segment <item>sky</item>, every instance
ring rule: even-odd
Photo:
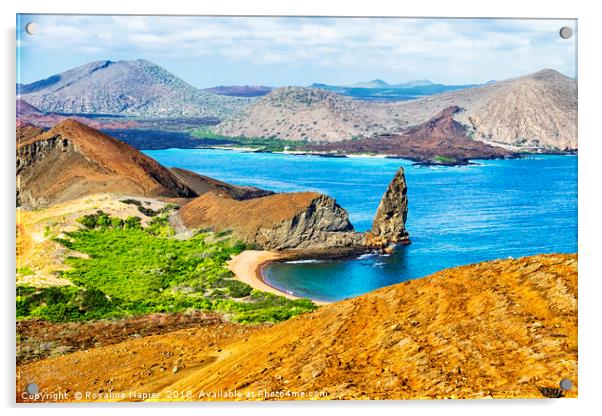
[[[220,85],[306,86],[316,82],[337,85],[346,85],[378,78],[394,84],[422,78],[445,84],[470,84],[511,78],[551,67],[571,77],[576,77],[576,35],[567,41],[559,36],[559,28],[569,25],[576,33],[576,20],[348,18],[287,17],[129,16],[21,15],[17,17],[17,82],[29,83],[92,61],[111,60],[147,59],[165,68],[194,86],[203,88]],[[36,22],[38,30],[33,36],[23,30],[28,22]]]

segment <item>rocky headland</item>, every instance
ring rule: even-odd
[[[221,195],[215,192],[209,192],[193,200],[182,208],[179,214],[186,226],[190,228],[210,228],[218,232],[229,231],[246,243],[264,250],[297,250],[310,256],[314,252],[330,253],[334,257],[342,252],[349,253],[372,249],[391,250],[394,244],[410,242],[405,227],[407,215],[407,188],[403,168],[399,168],[381,201],[374,222],[372,231],[365,233],[356,232],[349,219],[348,213],[332,197],[314,192],[282,193],[238,201],[227,195]]]

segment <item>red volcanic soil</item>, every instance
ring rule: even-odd
[[[17,353],[17,365],[67,353],[102,346],[116,344],[125,341],[147,336],[162,334],[187,328],[197,328],[201,327],[214,328],[228,323],[222,314],[197,311],[190,311],[182,313],[160,313],[116,319],[99,320],[88,322],[73,322],[57,323],[41,320],[21,320],[16,322],[16,331],[19,338],[19,343]]]
[[[320,151],[338,151],[346,153],[371,153],[392,155],[418,161],[429,161],[438,156],[464,161],[477,158],[487,159],[504,157],[514,155],[510,151],[481,142],[470,138],[465,127],[453,119],[454,114],[460,111],[460,107],[452,106],[447,108],[427,122],[418,125],[398,134],[383,135],[373,138],[345,141],[311,146],[311,150]]]
[[[232,185],[182,169],[175,168],[169,169],[125,143],[75,120],[69,119],[59,123],[47,131],[28,123],[19,124],[16,129],[17,143],[17,171],[18,195],[23,206],[37,208],[95,193],[107,192],[117,194],[172,198],[193,198],[210,191],[226,195],[234,200],[246,200],[270,195],[274,193],[253,187],[245,187]]]
[[[106,192],[154,197],[193,197],[197,194],[167,169],[154,160],[126,144],[77,121],[69,119],[61,122],[48,131],[35,135],[31,127],[19,127],[22,136],[17,145],[17,173],[18,193],[23,204],[38,207],[60,202],[95,193]]]
[[[306,209],[315,199],[319,198],[320,194],[313,192],[282,193],[246,200],[236,201],[213,192],[209,192],[193,200],[180,210],[180,215],[185,225],[191,228],[213,227],[219,230],[236,228],[242,234],[255,234],[257,230],[270,228],[279,223],[287,220]]]

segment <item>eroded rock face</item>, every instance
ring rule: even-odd
[[[218,193],[224,193],[237,200],[243,200],[257,198],[274,194],[274,192],[254,187],[246,186],[238,186],[230,184],[180,168],[170,168],[169,170],[199,196],[207,192],[214,191]]]
[[[354,232],[354,226],[349,222],[348,213],[332,198],[323,194],[312,200],[305,209],[292,216],[289,220],[283,221],[272,228],[258,230],[255,239],[258,244],[264,247],[282,249],[331,249],[353,247],[361,244],[363,234]]]
[[[405,243],[409,242],[409,235],[405,227],[408,210],[407,187],[403,168],[401,166],[390,183],[380,203],[373,221],[372,230],[366,233],[366,244],[368,247],[383,248],[399,243]]]

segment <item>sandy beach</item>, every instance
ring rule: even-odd
[[[246,250],[231,259],[228,263],[228,267],[235,275],[238,279],[248,284],[252,287],[259,290],[283,296],[289,299],[301,299],[298,297],[279,290],[269,285],[264,281],[261,270],[264,265],[272,261],[282,258],[280,253],[273,251]],[[320,305],[330,304],[330,302],[312,300],[315,304]]]

